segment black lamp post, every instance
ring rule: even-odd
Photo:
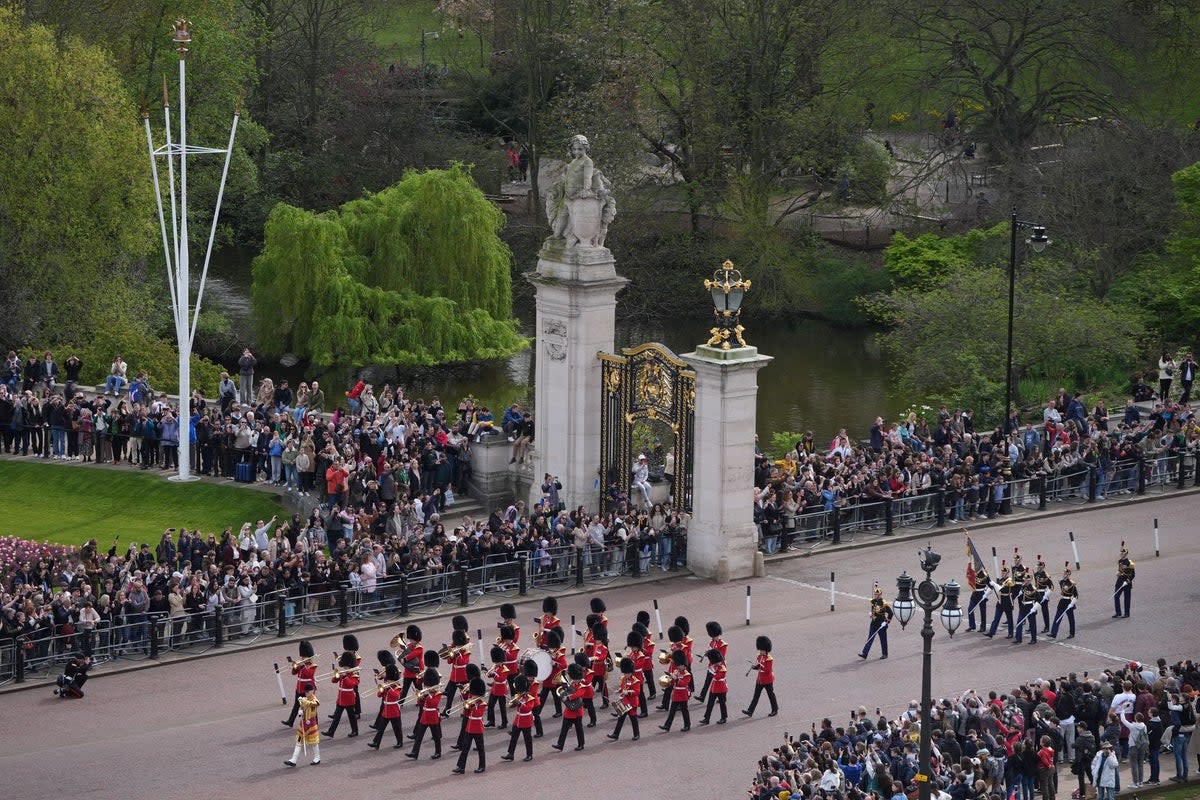
[[[1031,235],[1026,242],[1035,252],[1040,253],[1051,243],[1044,227],[1036,223],[1020,220],[1014,205],[1010,219],[1010,246],[1009,269],[1006,365],[1006,386],[1005,401],[1002,424],[1002,430],[1006,430],[1009,415],[1012,409],[1012,376],[1015,278],[1018,244],[1018,231],[1022,229],[1032,229]]]
[[[743,279],[742,274],[736,269],[731,261],[726,260],[721,267],[715,271],[712,279],[706,279],[703,284],[710,293],[714,304],[715,324],[710,331],[711,336],[706,344],[711,347],[719,347],[724,350],[730,350],[733,346],[731,339],[740,347],[748,347],[743,337],[744,328],[740,323],[741,306],[745,293],[751,286],[751,281]]]
[[[897,579],[898,595],[893,604],[893,609],[903,629],[911,619],[918,605],[925,613],[921,633],[923,645],[919,765],[918,782],[919,800],[929,800],[932,793],[932,778],[930,767],[932,723],[931,645],[934,632],[932,621],[934,611],[941,608],[940,621],[952,638],[962,619],[962,611],[958,602],[960,587],[954,580],[939,587],[930,577],[940,561],[940,555],[927,547],[920,552],[921,565],[926,577],[916,587],[914,597],[914,579],[903,572]]]

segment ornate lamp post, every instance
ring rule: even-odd
[[[1002,431],[1007,429],[1008,417],[1012,409],[1012,376],[1015,279],[1018,243],[1018,231],[1022,229],[1032,229],[1031,235],[1025,242],[1037,253],[1041,253],[1051,242],[1046,233],[1046,229],[1039,224],[1019,219],[1014,205],[1010,219],[1010,242],[1007,333],[1006,366],[1006,389]]]
[[[713,278],[704,280],[704,287],[710,291],[715,308],[716,323],[710,331],[711,336],[706,345],[727,350],[732,349],[731,339],[737,342],[737,347],[748,347],[743,337],[744,328],[740,323],[741,305],[745,294],[751,287],[751,281],[743,279],[742,274],[736,269],[731,261],[726,260],[721,267],[714,272]]]
[[[925,577],[916,588],[914,597],[914,579],[903,572],[897,579],[898,595],[893,604],[893,609],[903,629],[912,618],[917,606],[923,610],[924,618],[921,633],[923,641],[921,711],[918,785],[920,800],[930,800],[932,789],[930,765],[932,724],[931,715],[932,700],[931,677],[932,664],[933,612],[941,607],[941,621],[951,638],[961,623],[962,611],[958,602],[960,587],[954,580],[940,586],[931,579],[940,561],[940,555],[927,547],[919,553]]]

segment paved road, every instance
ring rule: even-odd
[[[908,540],[850,553],[824,554],[774,565],[769,577],[753,581],[753,625],[744,626],[745,583],[718,586],[692,578],[633,586],[605,593],[615,634],[621,639],[636,610],[659,598],[666,625],[677,614],[687,614],[700,637],[707,619],[721,620],[731,637],[731,724],[665,734],[656,729],[663,716],[653,711],[639,743],[603,739],[612,726],[606,711],[583,753],[555,753],[547,739],[536,740],[533,764],[500,762],[507,735],[490,732],[487,775],[452,776],[449,757],[413,762],[394,750],[368,751],[364,737],[327,739],[322,745],[323,765],[289,770],[281,764],[291,750],[271,666],[296,648],[232,654],[95,679],[83,701],[60,701],[41,689],[0,697],[0,724],[9,734],[0,762],[8,794],[15,797],[195,798],[200,791],[269,798],[438,794],[473,791],[545,799],[585,793],[611,797],[635,785],[652,797],[676,796],[681,786],[698,798],[741,798],[756,758],[775,744],[784,731],[798,732],[825,715],[842,724],[853,705],[881,706],[895,714],[920,691],[920,639],[915,625],[892,631],[890,659],[861,661],[855,655],[866,636],[866,598],[877,579],[891,598],[898,571],[917,572],[916,544]],[[1132,659],[1177,658],[1200,655],[1200,635],[1196,629],[1200,543],[1194,532],[1197,498],[1180,498],[981,530],[975,541],[987,558],[993,545],[1010,554],[1015,544],[1030,559],[1039,552],[1059,568],[1070,555],[1067,530],[1075,531],[1082,559],[1080,633],[1074,641],[1020,646],[961,632],[951,640],[939,629],[934,644],[934,694],[948,695],[970,687],[1007,689],[1024,679],[1086,669],[1096,671]],[[756,634],[770,635],[775,642],[782,713],[776,719],[740,717],[754,680],[743,676]],[[1122,538],[1128,541],[1138,568],[1132,619],[1110,620],[1116,551]],[[944,559],[936,578],[963,582],[965,560],[961,534],[949,534],[932,540]],[[447,639],[448,620],[424,622],[429,641]],[[385,645],[390,632],[360,635],[367,654]],[[1163,557],[1154,558],[1151,519],[1157,515],[1161,524]],[[323,662],[341,643],[336,636],[314,641]],[[838,575],[837,611],[829,612],[829,571]],[[476,612],[470,627],[493,628],[490,612]],[[583,598],[570,598],[560,611],[585,614]],[[522,618],[532,618],[538,609],[531,603],[519,608]],[[334,693],[322,687],[328,710]]]

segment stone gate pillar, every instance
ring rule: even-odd
[[[530,492],[530,506],[540,498],[544,472],[559,476],[562,483],[560,497],[569,509],[582,505],[593,513],[599,506],[598,470],[600,465],[601,365],[596,353],[614,351],[616,295],[629,281],[617,274],[612,253],[605,247],[570,247],[551,237],[541,249],[536,271],[525,275],[536,289],[535,426],[533,480]]]
[[[702,345],[693,352],[681,356],[696,372],[692,512],[687,548],[688,566],[698,576],[716,578],[723,558],[726,566],[719,575],[733,579],[752,576],[758,543],[753,517],[754,440],[756,428],[757,372],[772,360],[771,356],[760,355],[755,347],[747,346],[725,349]]]

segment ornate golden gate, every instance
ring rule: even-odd
[[[648,343],[622,350],[622,355],[598,353],[602,366],[601,463],[601,510],[608,511],[612,506],[611,488],[631,496],[632,470],[639,455],[646,455],[649,462],[652,483],[665,480],[670,482],[670,507],[677,511],[690,511],[692,503],[693,439],[695,396],[695,372],[685,362],[662,344]],[[664,438],[673,439],[673,448],[667,449]]]

